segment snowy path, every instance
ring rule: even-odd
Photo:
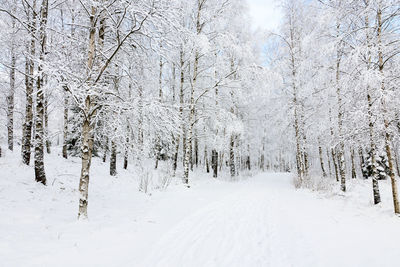
[[[28,175],[18,176],[16,183],[14,174],[6,175],[10,179],[1,180],[0,204],[0,266],[95,266],[172,267],[286,267],[290,266],[301,267],[357,266],[368,267],[399,266],[400,219],[391,215],[390,211],[374,207],[363,200],[363,206],[344,197],[337,196],[332,198],[305,190],[295,190],[288,174],[262,174],[244,181],[232,183],[199,177],[190,189],[172,185],[166,192],[155,192],[151,197],[137,191],[137,186],[128,173],[122,173],[116,180],[100,174],[105,173],[100,163],[96,170],[99,174],[92,175],[97,178],[91,188],[91,199],[89,211],[90,220],[86,222],[76,222],[76,196],[74,176],[63,180],[64,184],[44,187],[32,183]],[[382,183],[382,191],[389,189],[389,184]],[[361,196],[369,197],[369,187]],[[59,173],[67,173],[63,168]],[[56,169],[53,176],[57,177]]]
[[[234,193],[215,203],[209,205],[183,220],[161,238],[152,249],[143,266],[213,266],[217,267],[226,266],[352,266],[398,266],[399,259],[397,245],[400,235],[398,228],[393,234],[382,231],[382,221],[363,216],[352,208],[341,207],[329,200],[316,198],[309,192],[295,191],[288,176],[264,174],[242,184]],[[392,221],[398,227],[400,223]]]

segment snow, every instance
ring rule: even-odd
[[[33,181],[33,168],[21,164],[19,153],[8,153],[5,158],[0,158],[0,266],[147,266],[151,267],[206,266],[222,267],[227,266],[336,266],[398,266],[398,241],[400,237],[400,219],[393,215],[391,209],[389,181],[379,182],[384,203],[374,207],[371,202],[372,190],[369,181],[349,181],[347,194],[319,192],[294,188],[290,174],[274,173],[263,173],[250,178],[235,182],[216,180],[197,171],[191,189],[180,185],[178,178],[164,191],[154,190],[149,194],[138,192],[138,180],[131,165],[127,171],[118,168],[118,177],[109,177],[108,166],[97,159],[93,160],[90,179],[88,221],[77,221],[80,160],[76,158],[65,160],[57,155],[46,156],[47,187]]]

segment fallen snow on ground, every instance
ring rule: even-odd
[[[107,165],[94,158],[91,175],[89,198],[89,221],[77,221],[78,199],[77,189],[79,181],[80,161],[75,158],[65,160],[58,156],[46,156],[48,187],[33,182],[33,168],[22,165],[18,153],[8,153],[5,158],[0,158],[0,266],[87,266],[182,267],[213,266],[217,267],[302,266],[336,267],[341,266],[399,266],[400,219],[391,214],[390,187],[388,181],[380,182],[384,203],[374,207],[371,202],[372,194],[369,181],[350,181],[346,195],[336,192],[330,195],[293,188],[290,174],[265,173],[246,180],[235,182],[218,181],[203,175],[197,174],[191,188],[185,188],[175,181],[164,191],[155,190],[148,194],[138,192],[138,182],[133,171],[119,169],[117,177],[109,177]]]

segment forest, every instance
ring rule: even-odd
[[[40,0],[0,0],[0,170],[0,248],[0,266],[3,258],[6,266],[294,266],[396,266],[395,240],[400,237],[400,210],[397,181],[400,172],[400,0]],[[280,13],[279,28],[267,29],[254,25],[250,4],[254,1]],[[348,233],[349,244],[359,248],[350,253],[350,247],[341,247],[342,258],[334,260],[328,242],[340,243],[341,233]],[[96,252],[114,244],[122,244],[99,256]],[[310,225],[308,216],[320,217],[315,228]],[[137,244],[131,256],[128,249],[130,241]],[[376,251],[367,245],[386,243]],[[377,252],[388,260],[378,264]],[[313,257],[309,252],[324,243]],[[336,228],[330,237],[325,227]],[[289,230],[297,218],[298,229]],[[387,243],[389,231],[395,238]]]

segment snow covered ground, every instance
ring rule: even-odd
[[[399,266],[400,219],[392,215],[389,182],[380,183],[384,203],[376,207],[372,205],[369,181],[351,181],[348,186],[349,191],[346,195],[321,193],[294,189],[290,174],[266,173],[238,182],[220,181],[198,174],[190,189],[181,186],[178,181],[163,191],[155,190],[148,194],[138,192],[138,183],[133,172],[120,169],[117,177],[109,177],[107,165],[94,158],[89,193],[89,221],[77,221],[78,197],[77,192],[80,160],[73,158],[66,161],[57,156],[48,157],[46,168],[49,185],[45,187],[33,181],[33,168],[20,164],[19,153],[8,153],[5,158],[0,158],[0,266],[97,266],[172,267],[213,266],[217,267],[300,266],[335,266]]]

